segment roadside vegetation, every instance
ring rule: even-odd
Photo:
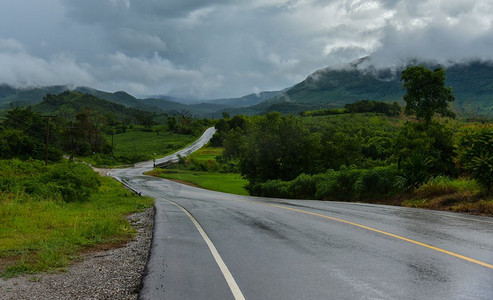
[[[205,147],[198,150],[187,157],[181,158],[178,163],[167,167],[166,169],[161,169],[157,168],[146,174],[153,176],[177,181],[182,183],[191,184],[203,188],[228,193],[242,195],[249,195],[245,187],[248,181],[242,178],[237,169],[235,163],[221,163],[216,160],[222,155],[224,148],[214,147]]]
[[[224,151],[211,164],[215,170],[228,168],[241,174],[248,182],[245,187],[249,194],[257,196],[381,203],[486,214],[491,214],[493,206],[493,125],[455,120],[450,104],[454,99],[451,88],[445,86],[445,71],[441,69],[429,70],[423,67],[411,67],[403,72],[402,81],[407,92],[404,98],[406,105],[397,116],[397,104],[376,103],[366,100],[355,103],[342,109],[313,111],[302,113],[300,117],[269,113],[264,116],[226,116],[216,122],[216,133],[211,141],[211,146],[224,147]],[[201,171],[210,171],[209,167]]]
[[[153,199],[136,196],[111,178],[101,177],[89,167],[83,164],[63,162],[45,166],[43,161],[22,161],[14,159],[0,161],[0,235],[0,275],[5,278],[21,274],[63,270],[76,258],[81,251],[93,248],[109,248],[118,246],[130,240],[134,234],[134,230],[124,216],[152,206]]]
[[[441,69],[429,70],[423,67],[410,67],[402,73],[405,106],[365,100],[341,108],[309,111],[297,116],[274,112],[259,116],[229,116],[226,112],[220,120],[198,120],[185,113],[171,115],[157,114],[101,102],[96,97],[76,92],[65,92],[59,95],[48,95],[38,107],[12,108],[4,113],[0,126],[0,276],[10,277],[18,274],[62,270],[83,250],[93,247],[111,247],[128,241],[134,233],[124,216],[151,206],[153,200],[136,196],[111,179],[100,177],[87,166],[70,160],[62,162],[63,155],[75,157],[97,166],[117,166],[164,156],[192,142],[205,128],[214,124],[217,130],[208,146],[166,168],[152,170],[151,175],[191,183],[204,188],[243,195],[336,201],[355,201],[457,211],[493,215],[493,124],[487,121],[471,122],[456,120],[450,104],[454,99],[451,89],[445,86],[445,71]],[[41,113],[57,114],[50,117]],[[88,102],[88,108],[79,104]]]
[[[75,92],[65,92],[59,95],[47,95],[40,104],[25,108],[14,108],[7,110],[4,119],[0,124],[0,158],[38,159],[45,160],[47,152],[48,161],[55,162],[60,161],[63,154],[78,158],[98,166],[113,166],[129,164],[164,156],[186,146],[202,134],[204,130],[212,124],[209,120],[201,120],[193,118],[185,112],[173,115],[159,114],[126,107],[99,99],[91,95]],[[48,136],[48,147],[46,150],[46,140]]]

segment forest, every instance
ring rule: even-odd
[[[366,100],[357,102],[336,112],[329,110],[309,111],[297,116],[274,113],[252,117],[236,116],[219,120],[216,125],[217,132],[211,141],[211,145],[225,147],[218,161],[232,165],[248,180],[247,190],[251,195],[288,198],[354,201],[378,201],[425,189],[437,194],[459,192],[465,189],[479,190],[478,194],[489,198],[493,190],[493,125],[486,122],[469,122],[463,119],[454,119],[455,115],[448,104],[454,100],[451,89],[444,86],[445,73],[441,68],[432,71],[422,67],[410,68],[403,73],[406,106],[401,108],[403,115],[395,114],[397,104],[380,103]],[[426,78],[421,83],[414,80],[422,77]]]
[[[24,160],[28,159],[43,160],[52,162],[61,161],[63,154],[73,157],[83,158],[98,165],[108,165],[129,164],[144,160],[153,159],[155,155],[164,155],[185,145],[202,133],[203,129],[213,124],[209,121],[196,119],[185,112],[175,115],[159,114],[127,107],[99,99],[94,96],[78,92],[64,92],[58,95],[48,94],[38,105],[21,108],[14,107],[6,111],[4,119],[0,124],[0,157],[4,159],[17,158]],[[155,145],[148,146],[144,149],[135,147],[135,140],[139,138],[169,140],[169,143],[161,143],[160,147]],[[174,140],[184,141],[175,145]],[[137,142],[145,145],[147,141]]]
[[[9,109],[0,125],[0,156],[5,159],[13,158],[43,160],[55,162],[61,160],[63,154],[100,166],[112,166],[129,164],[166,155],[189,143],[207,127],[214,125],[217,131],[210,142],[210,146],[224,148],[214,161],[189,167],[206,171],[240,174],[248,182],[246,189],[250,195],[287,198],[354,201],[380,201],[426,189],[461,194],[450,197],[464,197],[462,190],[474,191],[474,200],[490,196],[493,189],[493,127],[488,121],[474,122],[455,117],[451,104],[454,100],[452,89],[445,86],[445,71],[439,68],[432,70],[419,66],[406,69],[402,74],[405,104],[363,100],[348,104],[343,107],[305,111],[296,116],[272,112],[256,116],[248,116],[223,114],[220,120],[195,119],[188,114],[166,115],[126,108],[79,92],[67,92],[57,95],[48,95],[38,106]],[[43,115],[40,111],[57,115]]]

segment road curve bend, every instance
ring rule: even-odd
[[[147,162],[130,169],[112,170],[111,175],[137,192],[155,198],[156,216],[152,246],[140,298],[145,299],[493,299],[493,218],[398,207],[366,204],[301,200],[271,199],[233,195],[201,189],[143,175],[144,171],[152,169],[152,162]],[[208,129],[196,146],[202,145],[214,134],[213,129]]]

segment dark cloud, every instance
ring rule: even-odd
[[[377,66],[390,66],[402,63],[411,58],[434,60],[443,62],[473,58],[492,59],[493,33],[491,18],[493,14],[493,3],[485,1],[458,0],[454,1],[436,0],[348,0],[344,1],[310,0],[87,0],[17,0],[5,5],[0,12],[0,81],[18,84],[63,84],[88,85],[107,90],[126,90],[135,94],[167,94],[205,98],[238,96],[262,90],[282,89],[298,82],[315,70],[326,67],[339,67],[365,56],[372,56],[371,63]]]

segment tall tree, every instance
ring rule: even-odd
[[[445,87],[445,70],[441,68],[437,68],[432,71],[423,66],[411,66],[404,70],[401,75],[402,87],[407,91],[403,98],[406,102],[405,113],[409,115],[414,113],[418,119],[423,120],[427,123],[431,121],[434,115],[437,114],[448,117],[453,117],[456,115],[449,109],[449,103],[455,100],[451,87]]]
[[[271,179],[292,180],[302,173],[312,174],[316,172],[318,167],[317,161],[320,151],[320,135],[316,133],[312,134],[301,124],[300,120],[292,116],[284,116],[279,113],[270,113],[263,117],[259,117],[253,126],[251,134],[246,139],[240,155],[240,170],[243,176],[252,183],[264,182]]]

